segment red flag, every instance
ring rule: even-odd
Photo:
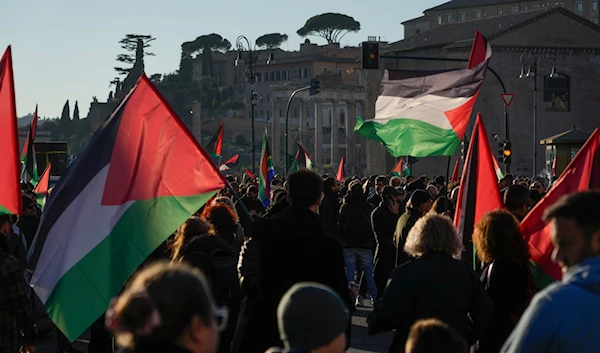
[[[556,160],[557,158],[555,153],[552,164],[552,174],[551,174],[552,176],[556,176]]]
[[[596,189],[600,189],[600,128],[597,128],[585,144],[542,200],[534,207],[521,224],[521,231],[528,242],[531,258],[541,269],[545,274],[557,280],[562,279],[562,273],[560,267],[552,261],[552,253],[554,249],[551,239],[551,227],[543,221],[542,216],[546,209],[558,201],[561,197],[572,193]]]
[[[466,251],[462,259],[473,262],[472,253],[472,237],[474,226],[485,213],[502,207],[498,185],[488,138],[481,115],[478,114],[473,131],[463,169],[454,222],[462,239]]]
[[[344,178],[345,163],[345,159],[343,156],[340,161],[340,165],[338,171],[336,179],[341,182]]]
[[[403,173],[403,166],[404,162],[403,158],[400,158],[392,170],[392,175],[399,176],[397,177],[402,177]]]
[[[455,167],[453,173],[451,180],[451,183],[455,184],[459,182],[459,173],[460,163],[460,159],[459,157],[456,161]]]
[[[224,128],[224,124],[223,121],[220,125],[219,129],[211,139],[207,145],[206,147],[206,151],[211,154],[211,157],[216,158],[222,157],[222,150],[223,138]]]
[[[230,169],[238,164],[239,158],[239,154],[235,154],[235,155],[225,162],[220,166],[219,165],[219,170],[222,172],[224,172]]]
[[[491,48],[486,38],[478,31],[476,32],[467,68],[471,69],[476,67],[483,62],[487,60],[491,57]]]
[[[44,195],[48,193],[50,174],[51,167],[51,163],[48,163],[48,164],[43,172],[37,185],[34,190],[35,194],[42,194]]]
[[[12,62],[11,47],[9,46],[0,61],[0,161],[0,214],[21,214],[21,194],[20,177],[19,144],[17,130],[18,126],[16,112],[13,69],[12,68]]]
[[[245,172],[245,174],[252,178],[255,178],[255,176],[251,171],[247,169]]]

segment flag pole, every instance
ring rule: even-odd
[[[451,165],[451,160],[452,156],[448,156],[447,168],[446,172],[445,189],[444,195],[445,199],[445,207],[447,211],[449,208],[448,186],[450,185],[449,178],[450,169]]]

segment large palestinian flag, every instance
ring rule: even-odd
[[[10,45],[0,60],[0,215],[10,214],[21,215],[21,204],[22,200],[21,195],[20,177],[19,146],[17,130],[17,120],[11,50]]]
[[[70,340],[74,340],[105,312],[112,297],[118,294],[124,284],[150,253],[154,250],[225,185],[225,181],[193,137],[146,76],[142,75],[132,90],[94,135],[88,145],[62,177],[50,196],[36,236],[30,266],[35,269],[32,280],[32,285],[53,321]]]
[[[472,237],[474,227],[484,214],[495,209],[502,208],[503,204],[500,198],[500,193],[494,167],[493,156],[481,114],[478,114],[474,127],[463,169],[454,221],[464,246],[463,260],[475,265]]]
[[[552,261],[553,244],[551,240],[551,225],[544,222],[542,217],[545,211],[562,197],[569,194],[583,191],[600,189],[600,128],[597,128],[575,157],[570,163],[542,200],[535,206],[521,223],[521,231],[528,242],[532,261],[537,265],[534,269],[534,277],[539,288],[544,288],[550,281],[562,279],[562,273],[560,267]]]
[[[468,68],[456,70],[432,71],[412,71],[386,70],[382,81],[380,94],[376,102],[375,118],[363,120],[358,116],[355,132],[372,140],[382,143],[393,157],[407,156],[420,157],[443,155],[452,156],[459,145],[466,131],[470,117],[487,69],[488,60],[491,55],[491,48],[481,33],[477,32],[474,41]]]
[[[289,171],[290,174],[299,170],[304,169],[312,170],[314,166],[308,152],[304,149],[302,144],[298,142],[298,150]]]

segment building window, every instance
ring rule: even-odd
[[[518,13],[519,11],[519,7],[513,7],[512,10],[513,13]]]
[[[570,80],[569,76],[561,74],[554,74],[552,78],[548,76],[544,76],[544,106],[546,111],[553,112],[570,112]]]
[[[453,14],[449,14],[445,15],[447,16],[447,23],[449,23],[453,22],[454,18],[453,20]]]
[[[442,24],[442,18],[441,16],[437,16],[437,24],[440,25]]]
[[[310,77],[310,73],[308,68],[304,68],[306,69],[303,69],[303,78],[308,78]]]
[[[421,29],[416,29],[415,32],[417,35],[421,33],[420,30]]]
[[[266,99],[267,102],[270,102],[270,96],[271,95],[267,94]]]
[[[325,73],[328,72],[328,68],[326,67],[322,67],[321,71],[323,72],[321,73]]]
[[[261,110],[261,117],[264,117],[264,110]]]
[[[475,11],[475,18],[481,18],[481,11]]]
[[[346,125],[345,120],[345,112],[342,108],[339,113],[339,126],[344,127]]]
[[[500,10],[497,10],[497,15],[502,15],[503,14],[503,10],[502,9],[498,9]]]
[[[576,5],[576,12],[578,13],[582,13],[583,11],[583,3],[581,2],[577,2]]]
[[[297,69],[293,69],[293,79],[296,80],[299,78],[299,73]]]
[[[276,81],[281,81],[281,71],[276,71],[275,80]]]
[[[591,11],[593,12],[597,12],[597,0],[592,0],[591,3]]]
[[[466,13],[463,12],[459,13],[459,19],[460,21],[464,21],[466,18],[465,14]]]

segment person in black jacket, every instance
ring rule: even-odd
[[[369,197],[367,201],[374,207],[376,207],[381,203],[382,199],[381,194],[384,187],[385,186],[389,184],[389,183],[388,179],[384,176],[378,176],[375,180],[375,190],[374,194]]]
[[[373,278],[373,252],[375,240],[371,223],[371,214],[374,208],[366,201],[366,197],[359,182],[352,182],[350,186],[350,192],[346,197],[340,211],[337,234],[343,243],[347,278],[350,284],[358,282],[358,277],[355,281],[355,272],[363,271],[369,291],[374,301],[378,294],[376,285]]]
[[[401,204],[402,194],[391,186],[385,186],[382,192],[382,196],[383,200],[377,208],[371,213],[371,220],[372,226],[377,242],[377,248],[375,258],[374,278],[378,291],[378,296],[382,296],[390,274],[395,267],[396,253],[396,249],[394,245],[394,234],[399,217],[399,210],[404,208]]]
[[[403,353],[410,328],[417,320],[431,318],[440,320],[452,328],[468,342],[472,344],[485,333],[492,316],[493,304],[476,275],[468,264],[452,258],[461,252],[462,245],[455,228],[449,218],[435,214],[428,214],[417,221],[409,233],[405,246],[407,253],[418,258],[398,267],[387,287],[381,300],[376,303],[374,310],[367,320],[369,327],[369,334],[373,335],[382,332],[396,330],[389,353]]]
[[[308,281],[320,283],[331,288],[342,297],[350,310],[351,302],[348,285],[344,271],[343,249],[339,241],[327,233],[320,218],[316,213],[322,198],[323,183],[320,177],[311,171],[301,170],[290,175],[288,181],[288,200],[291,206],[281,213],[270,218],[257,219],[253,225],[252,236],[243,246],[238,267],[240,282],[244,296],[244,308],[239,321],[232,352],[263,353],[270,347],[282,347],[278,332],[276,310],[283,295],[296,283]],[[350,321],[348,321],[348,334],[350,330]]]
[[[325,228],[331,235],[335,235],[337,230],[337,225],[340,207],[338,196],[339,188],[337,182],[338,181],[330,177],[324,180],[324,190],[323,192],[324,196],[321,204],[319,207],[319,214],[323,221]]]

